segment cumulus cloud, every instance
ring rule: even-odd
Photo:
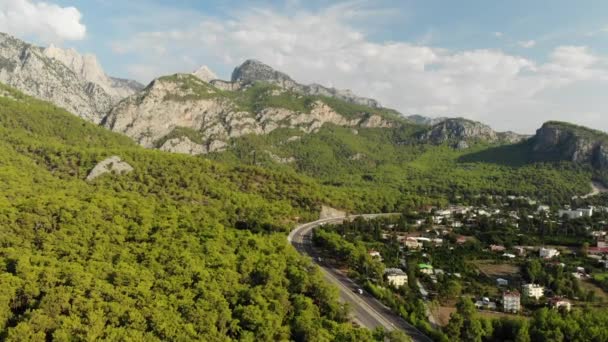
[[[81,13],[74,7],[62,7],[56,4],[41,1],[21,0],[0,0],[0,31],[5,32],[22,37],[34,37],[46,43],[57,42],[68,40],[80,40],[84,38],[86,34],[86,27],[81,22]]]
[[[118,53],[134,53],[143,52],[140,64],[133,68],[137,76],[157,76],[161,72],[190,71],[197,67],[192,60],[204,65],[212,61],[226,66],[234,66],[249,58],[255,58],[289,74],[298,81],[310,83],[314,82],[352,90],[361,95],[374,97],[387,106],[395,108],[406,114],[455,115],[484,121],[498,128],[530,133],[544,121],[552,119],[567,120],[589,125],[598,112],[606,114],[608,100],[603,100],[603,107],[576,101],[576,97],[563,95],[590,83],[606,86],[608,68],[603,57],[594,55],[588,48],[579,46],[560,46],[552,51],[547,62],[542,63],[526,58],[491,49],[481,49],[458,51],[407,42],[392,41],[380,42],[369,39],[361,26],[353,23],[353,18],[372,18],[383,13],[372,10],[368,16],[360,2],[335,5],[316,12],[301,10],[290,13],[269,9],[251,9],[236,14],[232,20],[201,18],[194,26],[170,31],[142,32],[127,40],[114,42],[113,49]],[[604,119],[592,126],[608,129],[608,115],[603,115]],[[583,117],[571,109],[579,106],[578,113],[595,113]],[[145,65],[162,66],[162,70]]]

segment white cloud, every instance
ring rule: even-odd
[[[525,41],[522,41],[518,42],[518,45],[524,48],[531,48],[535,46],[536,45],[536,41],[534,40],[529,40]]]
[[[391,41],[379,42],[369,39],[359,24],[355,25],[352,20],[365,17],[369,20],[379,20],[373,15],[384,15],[372,8],[368,14],[359,2],[336,5],[317,12],[300,10],[290,14],[270,9],[250,9],[235,14],[231,21],[202,17],[195,25],[177,30],[150,32],[142,32],[127,40],[114,42],[113,47],[116,52],[141,54],[141,60],[132,69],[135,76],[157,76],[163,73],[194,70],[199,64],[218,64],[227,69],[249,58],[255,58],[289,74],[298,81],[309,83],[314,82],[337,87],[351,89],[358,94],[378,99],[385,105],[409,114],[456,115],[484,121],[500,129],[509,129],[530,133],[545,120],[556,119],[583,123],[578,113],[603,113],[602,120],[593,126],[608,130],[608,98],[602,102],[603,106],[594,105],[565,94],[577,92],[584,84],[608,85],[608,67],[604,58],[593,54],[588,48],[577,46],[562,46],[555,49],[544,64],[497,50],[482,49],[458,51],[404,42]]]
[[[86,27],[81,22],[81,13],[74,7],[62,7],[56,4],[41,1],[21,0],[0,0],[0,31],[5,32],[22,37],[28,37],[32,36],[46,43],[59,42],[66,40],[80,40],[84,38],[86,34]]]
[[[494,32],[494,34],[493,32],[494,36],[499,38],[503,37],[504,34],[501,32]]]

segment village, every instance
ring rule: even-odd
[[[377,241],[367,239],[369,257],[384,264],[384,282],[396,291],[417,290],[423,299],[436,303],[442,321],[446,322],[457,298],[463,295],[470,296],[482,315],[526,315],[540,307],[547,306],[560,310],[570,311],[573,306],[595,304],[608,300],[608,247],[606,227],[608,208],[595,206],[557,208],[537,203],[529,198],[511,196],[499,200],[491,198],[500,205],[432,207],[403,215],[401,221],[387,224],[382,228]]]

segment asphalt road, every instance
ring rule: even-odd
[[[354,321],[361,326],[370,329],[381,327],[388,331],[399,329],[403,331],[412,338],[413,341],[420,342],[431,342],[432,340],[403,319],[394,313],[387,307],[369,294],[365,293],[361,295],[357,292],[358,286],[350,279],[338,271],[323,265],[319,265],[325,278],[339,289],[341,300],[349,304]],[[336,224],[344,221],[348,218],[343,217],[339,218],[330,218],[304,224],[297,227],[289,234],[288,240],[299,252],[310,256],[316,261],[311,242],[312,232],[315,228],[325,224]],[[359,216],[366,218],[373,218],[392,215],[394,214],[372,214],[370,215],[359,215],[349,216],[348,219],[352,219]]]

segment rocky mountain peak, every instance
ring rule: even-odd
[[[109,110],[115,101],[108,94],[101,85],[87,80],[61,61],[47,56],[42,48],[32,45],[6,34],[1,34],[0,39],[0,82],[4,83],[32,96],[49,101],[81,117],[93,122],[98,123]],[[61,55],[67,58],[72,54],[68,52]],[[57,52],[55,47],[49,51]]]
[[[271,67],[259,61],[252,59],[246,61],[242,64],[233,70],[231,81],[234,83],[240,82],[245,84],[254,83],[260,81],[275,84],[286,88],[290,88],[296,85],[296,82],[292,80],[289,76],[281,72],[277,71]]]
[[[247,60],[233,71],[231,80],[233,84],[252,84],[256,82],[266,82],[303,95],[322,96],[336,98],[347,102],[374,108],[381,108],[380,103],[373,99],[356,96],[352,91],[330,88],[317,84],[304,85],[297,82],[288,75],[273,68],[257,60],[252,59]]]
[[[61,49],[52,44],[44,50],[43,54],[49,58],[53,58],[61,62],[73,71],[81,76],[90,82],[101,84],[105,82],[107,78],[95,56],[90,54],[81,55],[74,48],[66,49]]]
[[[413,123],[426,126],[433,126],[446,120],[450,118],[446,117],[440,117],[434,118],[416,114],[412,115],[409,115],[405,117],[405,118]]]
[[[519,135],[512,132],[496,132],[488,126],[479,122],[469,120],[461,118],[446,119],[434,125],[419,136],[421,141],[436,144],[450,143],[455,147],[460,149],[469,147],[469,142],[473,142],[477,141],[493,143],[499,142],[512,143],[518,142],[526,138],[525,136]]]
[[[206,82],[210,82],[210,81],[218,79],[217,75],[209,68],[205,65],[204,65],[192,73],[193,75]]]
[[[447,119],[431,127],[424,135],[424,139],[429,140],[433,143],[440,144],[450,140],[477,139],[481,139],[489,141],[495,141],[497,137],[496,133],[488,126],[481,123],[464,119]]]
[[[82,55],[74,49],[62,49],[52,44],[44,50],[43,54],[48,57],[57,60],[65,65],[77,75],[87,81],[98,85],[104,89],[106,93],[110,95],[116,102],[126,97],[143,88],[143,86],[134,81],[131,81],[111,78],[105,73],[101,65],[95,55],[87,54]]]
[[[156,148],[167,151],[192,154],[200,154],[221,151],[229,146],[231,139],[250,134],[267,134],[281,128],[295,129],[305,133],[317,132],[325,123],[346,127],[392,127],[395,122],[370,109],[369,112],[351,113],[332,107],[319,98],[309,102],[300,95],[263,84],[254,84],[233,90],[228,94],[216,86],[217,80],[208,83],[192,74],[176,74],[156,79],[142,91],[124,100],[114,107],[103,123],[108,128],[127,135],[145,147]]]
[[[537,132],[533,139],[532,149],[534,153],[542,155],[545,159],[566,160],[578,163],[586,163],[600,169],[604,169],[608,168],[608,134],[603,132],[584,127],[562,122],[551,121],[544,124]]]

